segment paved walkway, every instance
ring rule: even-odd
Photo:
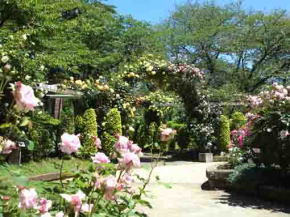
[[[282,206],[259,200],[255,198],[248,197],[237,195],[231,195],[223,191],[203,191],[200,186],[207,180],[205,174],[206,167],[213,164],[211,164],[192,162],[171,162],[164,165],[158,166],[153,173],[151,184],[147,188],[150,192],[150,193],[148,198],[154,208],[151,210],[143,209],[144,212],[148,214],[149,217],[286,217],[286,216],[290,217],[290,208],[286,208]],[[140,169],[137,173],[145,177],[149,173],[148,169]],[[156,182],[155,176],[158,175],[162,184]],[[169,184],[172,188],[167,188]]]

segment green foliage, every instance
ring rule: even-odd
[[[84,114],[83,117],[83,131],[81,135],[82,140],[81,138],[82,145],[81,154],[84,156],[88,156],[96,152],[96,147],[95,145],[93,136],[97,136],[98,135],[97,128],[97,120],[96,113],[94,109],[87,109]]]
[[[274,164],[279,165],[282,169],[286,170],[290,165],[290,135],[287,136],[287,132],[290,132],[290,117],[289,113],[283,113],[279,111],[272,111],[268,112],[261,117],[255,120],[252,129],[252,133],[249,142],[250,146],[254,148],[260,148],[261,153],[257,155],[259,164],[260,162],[269,167]]]
[[[42,158],[47,157],[51,154],[55,152],[56,150],[58,140],[57,139],[57,133],[58,127],[56,127],[60,124],[60,120],[55,119],[48,114],[46,113],[36,113],[32,118],[32,126],[29,128],[28,133],[28,139],[30,140],[25,143],[29,143],[30,147],[27,154],[28,156],[24,155],[24,159],[30,155],[34,158],[32,159],[38,160]]]
[[[247,121],[247,119],[243,113],[241,112],[234,112],[231,116],[231,129],[238,129],[245,125]]]
[[[232,187],[236,190],[246,193],[254,194],[258,193],[258,191],[259,187],[263,185],[284,186],[288,186],[289,180],[289,176],[285,176],[278,168],[270,167],[272,168],[258,167],[257,165],[250,163],[244,163],[234,168],[234,172],[230,174],[229,178],[228,179],[232,185]]]
[[[116,140],[115,136],[118,135],[122,135],[122,124],[121,117],[120,113],[117,108],[113,108],[109,110],[109,111],[106,115],[103,124],[103,128],[102,143],[102,147],[106,153],[111,154],[113,150],[114,146],[114,144]]]
[[[61,134],[67,132],[65,133],[74,134],[75,132],[75,128],[74,113],[72,107],[65,107],[61,112]]]
[[[226,151],[227,149],[227,147],[230,143],[230,122],[227,116],[223,115],[221,115],[220,118],[220,123],[219,140],[219,147],[221,151]]]
[[[177,7],[163,25],[163,41],[167,46],[169,55],[177,62],[187,61],[207,70],[208,83],[214,87],[219,87],[228,84],[232,84],[236,85],[237,89],[243,91],[253,91],[255,90],[272,78],[283,78],[289,81],[288,62],[288,58],[285,58],[289,45],[290,21],[286,11],[278,10],[268,13],[264,13],[260,11],[249,11],[242,9],[241,4],[237,2],[221,6],[213,1],[207,1],[203,3],[195,2],[197,3],[188,2]],[[225,93],[227,99],[231,93]]]
[[[77,115],[75,118],[75,133],[77,134],[81,134],[84,130],[84,121],[82,116],[81,115]]]

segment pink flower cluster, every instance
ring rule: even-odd
[[[81,213],[79,212],[86,213],[90,213],[92,211],[93,205],[94,204],[90,204],[84,203],[82,202],[86,199],[86,195],[80,190],[75,194],[70,195],[68,194],[61,194],[61,195],[66,201],[70,203],[70,204],[73,208],[76,214],[77,213]]]
[[[187,64],[170,64],[168,68],[172,73],[176,74],[180,73],[188,75],[202,79],[204,78],[204,72],[198,68],[193,65]]]
[[[94,185],[96,189],[103,189],[104,193],[104,198],[107,200],[114,200],[116,197],[116,192],[121,190],[124,188],[129,188],[131,183],[133,182],[133,178],[130,173],[130,170],[133,168],[140,167],[140,158],[138,157],[142,155],[142,149],[136,144],[135,144],[126,137],[124,136],[117,136],[117,140],[115,144],[115,148],[118,153],[117,154],[121,157],[117,159],[119,161],[117,169],[120,169],[119,174],[118,180],[114,175],[110,175],[106,177],[100,177],[99,173],[95,173],[96,180]],[[103,152],[98,152],[92,157],[92,161],[96,164],[105,164],[110,162],[110,160]],[[104,167],[98,165],[97,170],[103,169]]]
[[[172,139],[173,139],[173,138],[176,134],[176,130],[175,130],[171,128],[164,128],[166,129],[161,129],[161,133],[160,140],[164,142],[166,142]]]
[[[8,139],[3,139],[5,140],[2,140],[0,145],[2,146],[2,150],[0,150],[0,154],[10,154],[13,150],[17,149],[17,147],[16,143]]]
[[[243,147],[244,145],[244,141],[246,137],[250,135],[250,131],[248,127],[246,125],[246,127],[231,131],[232,141],[232,143],[240,145],[239,146],[239,147]]]
[[[50,216],[49,212],[48,214],[50,208],[52,207],[52,201],[44,198],[38,199],[38,196],[36,191],[32,188],[30,189],[22,188],[20,191],[20,197],[19,208],[24,209],[34,209],[38,211],[41,215],[41,217],[48,216]]]
[[[263,91],[257,96],[248,96],[248,98],[247,98],[250,105],[250,106],[254,108],[262,105],[266,102],[272,103],[276,101],[282,102],[285,101],[290,101],[290,86],[285,87],[276,83],[275,83],[269,88],[271,89]]]
[[[135,154],[139,156],[142,156],[142,150],[138,145],[133,143],[133,141],[129,140],[127,137],[123,136],[117,136],[117,142],[115,143],[115,147],[118,152],[121,153],[121,154],[130,152]]]
[[[28,111],[33,111],[36,106],[40,105],[40,101],[39,99],[35,97],[33,89],[31,87],[20,82],[16,82],[14,85],[14,89],[15,89],[13,92],[14,98],[16,102],[16,109],[27,112]]]

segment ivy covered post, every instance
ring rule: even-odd
[[[97,137],[97,119],[95,110],[91,108],[92,109],[87,109],[84,114],[82,120],[82,131],[81,135],[82,145],[82,155],[84,156],[88,156],[96,152],[96,147],[94,138],[95,136]],[[78,121],[81,120],[80,117]]]
[[[103,128],[102,145],[104,152],[108,154],[111,154],[114,146],[114,144],[116,141],[115,135],[122,135],[122,128],[121,115],[117,108],[112,108],[114,109],[110,109],[108,113],[107,113],[103,123]]]
[[[227,116],[223,115],[221,115],[220,118],[220,125],[219,142],[219,146],[221,151],[226,151],[227,149],[227,147],[230,143],[230,121]]]

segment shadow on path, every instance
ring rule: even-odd
[[[260,199],[254,196],[241,195],[237,193],[228,193],[230,194],[219,196],[221,197],[217,198],[218,203],[226,204],[230,206],[256,209],[261,209],[270,210],[273,212],[283,212],[289,214],[290,214],[290,207],[286,205]]]

